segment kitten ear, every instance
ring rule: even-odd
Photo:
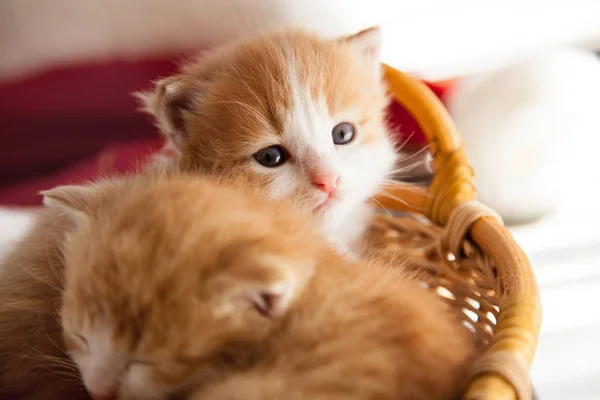
[[[313,265],[297,265],[283,257],[275,256],[262,256],[257,264],[247,261],[236,265],[231,272],[229,278],[231,286],[228,292],[229,300],[235,306],[241,302],[252,305],[260,314],[270,317],[276,317],[286,312],[291,302],[313,274]]]
[[[294,285],[293,281],[288,282],[282,281],[283,282],[261,283],[256,283],[248,282],[241,285],[233,291],[231,300],[237,303],[242,302],[248,302],[262,315],[269,317],[276,317],[283,314],[287,309],[293,296],[294,290]]]
[[[186,115],[193,112],[196,105],[202,93],[202,89],[199,83],[195,82],[193,78],[180,75],[162,79],[156,83],[153,91],[147,92],[138,92],[133,94],[142,102],[142,110],[152,115],[155,119],[160,130],[175,147],[176,149],[180,149],[187,139],[188,135],[186,124]]]
[[[345,37],[336,40],[341,42],[350,44],[353,47],[362,55],[366,56],[379,66],[381,42],[381,30],[379,26],[374,26]]]
[[[75,222],[87,221],[91,215],[92,209],[96,196],[96,188],[91,185],[67,185],[56,187],[39,193],[44,196],[43,201],[44,205],[57,209],[64,213]]]

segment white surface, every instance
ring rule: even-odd
[[[564,194],[569,195],[564,186],[575,175],[583,174],[596,167],[594,149],[600,145],[600,118],[597,113],[600,102],[600,59],[592,52],[576,49],[557,49],[532,56],[523,62],[486,74],[480,74],[460,80],[448,99],[448,108],[465,142],[469,160],[476,173],[477,187],[480,199],[498,212],[508,221],[527,222],[555,209],[559,205]]]
[[[0,207],[0,260],[10,247],[14,241],[19,239],[24,233],[30,225],[32,220],[31,215],[33,211],[28,209],[17,209]]]
[[[369,6],[364,6],[366,14],[369,8],[382,23],[386,40],[382,55],[383,59],[392,65],[405,70],[418,72],[422,76],[431,79],[441,79],[459,75],[464,75],[498,67],[545,48],[568,44],[573,44],[596,48],[600,45],[600,3],[596,0],[563,0],[551,1],[523,0],[510,0],[499,2],[472,0],[460,0],[396,1],[392,7],[388,1],[368,1]]]
[[[537,354],[532,371],[532,379],[541,400],[583,400],[600,399],[600,310],[597,305],[600,292],[600,219],[597,213],[585,212],[592,209],[572,207],[531,225],[512,229],[515,238],[530,257],[540,288],[543,311],[543,321]]]
[[[507,0],[500,2],[473,0],[425,0],[413,1],[363,0],[180,0],[85,0],[6,0],[0,2],[0,53],[4,56],[0,65],[0,78],[13,77],[48,64],[55,65],[88,59],[100,59],[105,57],[134,58],[167,50],[172,51],[221,44],[241,34],[252,33],[271,26],[298,25],[329,35],[347,34],[374,24],[382,25],[384,35],[383,60],[396,67],[417,73],[431,79],[461,75],[500,65],[545,47],[563,44],[586,44],[593,47],[600,45],[600,0],[561,0],[546,2],[539,0]]]

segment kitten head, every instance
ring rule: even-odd
[[[297,30],[287,30],[244,39],[209,53],[183,68],[181,73],[158,82],[153,92],[140,95],[147,111],[154,115],[161,130],[178,150],[180,166],[188,170],[200,170],[242,176],[253,185],[266,189],[272,198],[291,198],[303,208],[319,216],[326,226],[335,227],[351,214],[355,207],[374,194],[394,163],[395,153],[385,126],[384,113],[388,100],[381,78],[379,57],[380,33],[379,28],[372,28],[348,37],[333,39],[325,39]]]
[[[64,249],[66,277],[62,314],[65,344],[71,356],[78,366],[87,389],[95,399],[158,399],[185,390],[206,380],[215,379],[226,369],[245,362],[240,349],[251,357],[252,344],[265,337],[310,277],[321,244],[307,218],[297,216],[283,204],[266,202],[263,198],[240,188],[225,187],[199,178],[165,177],[159,179],[131,178],[121,182],[106,182],[98,186],[60,187],[45,193],[45,203],[61,209],[75,221],[75,227],[69,236]]]

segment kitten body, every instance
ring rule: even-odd
[[[336,258],[317,266],[316,274],[286,315],[270,333],[267,346],[262,349],[262,358],[248,369],[232,374],[216,385],[200,390],[190,399],[225,400],[330,399],[364,399],[392,400],[407,399],[438,400],[458,399],[464,387],[473,352],[466,329],[451,317],[451,311],[432,294],[418,286],[398,270],[382,268],[378,266],[348,265]]]
[[[140,94],[146,110],[154,116],[160,129],[175,149],[175,163],[180,169],[243,177],[249,185],[265,189],[272,199],[288,198],[317,217],[329,240],[342,252],[361,253],[357,243],[369,221],[370,209],[365,203],[378,189],[394,165],[396,155],[385,125],[385,109],[388,103],[386,89],[381,79],[379,55],[380,29],[373,28],[351,36],[334,40],[321,38],[300,30],[289,29],[242,39],[204,54],[184,66],[180,73],[158,82],[153,92]],[[339,140],[340,131],[347,135],[347,139]],[[264,157],[270,162],[266,167]]]
[[[261,297],[256,289],[265,287],[281,306],[292,297],[286,285],[300,286],[302,276],[312,274],[314,252],[308,250],[317,234],[308,218],[297,219],[287,204],[269,203],[245,184],[236,189],[196,176],[167,176],[150,174],[107,181],[91,186],[58,188],[46,193],[45,202],[71,217],[77,228],[70,231],[64,246],[65,280],[61,315],[66,349],[79,368],[85,386],[95,399],[161,399],[176,395],[199,382],[218,380],[253,355],[243,349],[261,341],[267,334],[268,324],[261,327],[239,314],[232,318],[230,310],[262,302],[273,312],[274,303]],[[296,274],[292,274],[293,264],[288,265],[289,271],[272,271],[258,266],[278,262],[278,255],[295,258],[298,262]],[[234,266],[256,263],[257,269],[237,270]],[[264,320],[264,315],[254,312],[246,314],[252,320]],[[292,234],[298,229],[306,235]]]
[[[306,215],[284,202],[269,202],[243,184],[236,188],[191,175],[154,178],[137,177],[96,187],[65,187],[46,192],[46,203],[60,208],[78,224],[65,246],[66,282],[62,312],[65,342],[89,390],[100,396],[119,394],[120,398],[162,398],[195,390],[200,399],[249,399],[306,398],[395,399],[450,399],[460,393],[473,350],[468,332],[436,296],[417,285],[400,270],[351,262],[330,249]]]

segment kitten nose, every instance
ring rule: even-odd
[[[335,174],[325,174],[323,175],[318,175],[313,177],[313,183],[317,188],[326,193],[332,193],[337,188],[339,181],[339,176]]]
[[[107,394],[109,395],[103,394],[99,394],[91,392],[89,392],[90,395],[93,400],[116,400],[117,398],[116,394]]]

